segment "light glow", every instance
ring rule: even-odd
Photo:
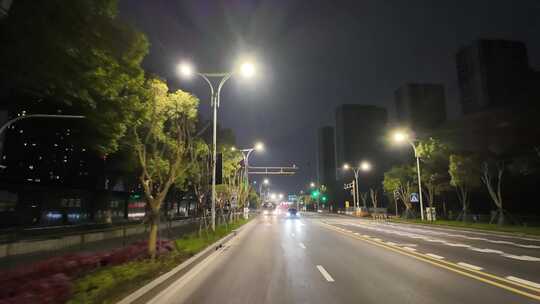
[[[193,75],[194,71],[193,67],[190,64],[186,63],[182,63],[178,65],[177,70],[180,75],[184,77],[190,77]]]
[[[255,72],[255,67],[252,63],[248,62],[246,62],[242,64],[240,68],[241,75],[247,78],[250,78],[254,76],[256,71]]]

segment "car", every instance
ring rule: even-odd
[[[291,218],[298,217],[299,215],[299,214],[296,208],[289,208],[287,212],[287,217]]]

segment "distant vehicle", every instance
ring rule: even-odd
[[[276,214],[276,208],[273,204],[269,203],[262,205],[262,211],[263,215],[269,215]]]
[[[298,217],[299,215],[299,214],[296,208],[289,208],[287,212],[287,217],[291,218]]]

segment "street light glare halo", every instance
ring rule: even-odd
[[[250,78],[254,76],[256,72],[256,70],[254,64],[250,62],[244,62],[240,67],[240,71],[243,77]]]
[[[400,131],[396,131],[393,135],[393,137],[394,141],[399,142],[403,142],[407,140],[408,138],[408,134],[404,132]]]
[[[366,171],[372,170],[371,169],[371,165],[370,163],[366,161],[362,161],[360,165],[361,170]]]
[[[264,144],[260,142],[259,142],[255,144],[254,149],[257,151],[263,151],[264,149]]]
[[[343,169],[345,170],[349,170],[350,168],[349,163],[348,165],[347,163],[343,165]]]
[[[193,75],[194,71],[194,69],[192,65],[188,63],[180,63],[177,68],[178,71],[181,76],[186,77],[190,77]]]

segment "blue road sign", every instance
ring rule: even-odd
[[[410,198],[410,202],[414,203],[418,203],[419,202],[419,198],[418,193],[411,193]]]

